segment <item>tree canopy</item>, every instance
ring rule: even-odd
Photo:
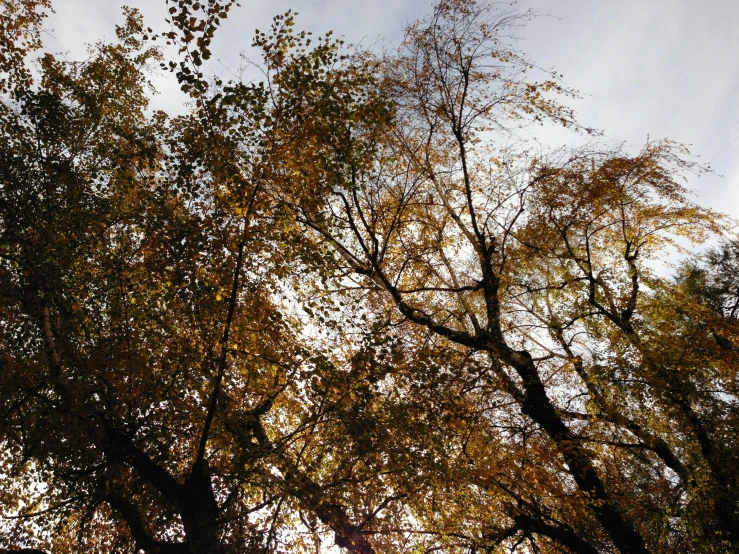
[[[41,39],[51,0],[3,0],[0,24],[0,552],[207,554],[347,551],[353,553],[722,553],[739,551],[739,330],[736,240],[724,238],[702,255],[697,245],[729,234],[730,220],[692,202],[686,179],[702,171],[682,145],[667,140],[648,142],[638,151],[612,146],[580,123],[561,99],[576,96],[555,74],[538,70],[510,40],[529,15],[474,0],[439,0],[428,17],[410,25],[398,50],[380,55],[296,29],[295,13],[279,14],[269,30],[253,36],[263,77],[255,82],[221,79],[205,70],[219,25],[237,6],[234,0],[169,0],[168,31],[148,29],[137,10],[124,9],[116,40],[91,45],[87,60],[71,61],[44,51]],[[170,70],[191,100],[184,116],[150,111],[150,73]],[[530,139],[538,125],[555,124],[591,137],[584,146],[549,149]],[[667,259],[680,250],[687,256],[674,277],[665,277]]]

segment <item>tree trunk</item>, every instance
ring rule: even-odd
[[[522,351],[518,352],[504,347],[500,352],[503,361],[514,368],[523,381],[525,393],[521,407],[522,412],[538,423],[556,444],[580,490],[592,500],[590,506],[599,522],[607,532],[615,546],[624,554],[649,554],[641,536],[610,497],[591,462],[589,453],[582,447],[559,416],[548,397],[533,360],[528,352]]]

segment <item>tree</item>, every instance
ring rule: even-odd
[[[714,416],[733,411],[735,368],[706,337],[705,314],[689,325],[673,306],[681,287],[652,275],[648,265],[680,234],[696,241],[717,230],[717,216],[688,202],[678,174],[694,166],[683,160],[680,147],[668,142],[647,144],[637,155],[591,149],[536,155],[523,148],[497,149],[491,137],[522,117],[553,118],[570,125],[571,115],[543,97],[557,82],[527,83],[519,76],[527,70],[526,61],[501,46],[500,32],[511,27],[511,19],[470,2],[440,2],[431,20],[410,28],[404,52],[389,64],[387,86],[397,107],[396,117],[372,165],[348,165],[345,183],[326,192],[332,196],[318,218],[303,211],[302,222],[333,246],[346,268],[365,278],[360,283],[410,324],[417,325],[448,346],[485,359],[495,383],[492,390],[505,392],[519,407],[522,430],[502,443],[526,442],[526,423],[535,424],[534,459],[554,464],[544,477],[528,477],[527,481],[553,480],[548,498],[536,491],[516,491],[518,506],[509,516],[515,524],[540,519],[516,532],[543,535],[577,551],[580,538],[598,549],[611,542],[620,552],[707,548],[730,549],[737,544],[736,460],[724,438],[737,436],[735,422],[713,429]],[[483,475],[501,470],[490,462],[490,448],[482,448],[480,458],[468,460]],[[551,526],[542,516],[566,522],[570,528]],[[499,448],[502,436],[480,438]]]
[[[160,54],[145,44],[139,14],[129,10],[117,44],[98,44],[84,63],[65,63],[45,54],[34,82],[30,70],[10,91],[4,102],[2,183],[3,409],[3,467],[10,484],[2,493],[7,517],[4,544],[65,550],[172,552],[270,551],[286,544],[296,548],[321,540],[323,525],[334,532],[336,542],[359,553],[372,550],[348,512],[384,502],[383,489],[361,488],[361,501],[344,502],[359,491],[351,461],[356,445],[344,435],[347,415],[344,371],[349,344],[335,351],[307,335],[289,306],[311,292],[305,288],[317,276],[315,252],[286,246],[297,237],[291,221],[264,191],[274,177],[262,135],[290,135],[264,122],[266,100],[276,99],[271,117],[280,109],[298,114],[288,80],[281,100],[262,86],[237,86],[218,98],[206,98],[188,60],[176,66],[184,87],[198,95],[194,113],[171,121],[162,112],[146,116],[146,69]],[[290,67],[321,74],[337,60],[336,44],[328,40],[293,60]],[[313,123],[325,125],[327,110],[346,75],[337,70],[303,94],[318,93]],[[291,18],[278,17],[274,30],[280,40],[291,40]],[[230,105],[250,106],[249,122],[231,118]],[[226,8],[214,3],[205,8],[205,22],[222,15]],[[265,56],[280,56],[282,51],[260,34]],[[183,19],[207,37],[209,26]],[[193,40],[191,28],[181,27],[184,43]],[[316,483],[314,473],[330,482]]]
[[[675,281],[658,277],[651,269],[679,235],[697,242],[722,230],[723,218],[690,202],[680,177],[695,166],[673,142],[650,143],[636,154],[597,145],[545,152],[513,140],[527,121],[560,123],[586,132],[554,97],[572,94],[551,74],[536,82],[533,67],[506,39],[526,17],[467,0],[442,0],[428,19],[410,26],[400,52],[383,57],[344,49],[340,41],[295,31],[293,14],[278,15],[270,32],[255,35],[265,76],[262,83],[224,82],[203,76],[211,41],[235,2],[169,2],[171,30],[158,36],[130,9],[114,43],[95,45],[86,61],[72,64],[44,54],[35,71],[22,63],[41,42],[18,42],[27,30],[35,38],[47,3],[20,0],[5,3],[2,66],[7,78],[3,100],[0,224],[0,287],[3,354],[0,393],[5,519],[0,545],[9,550],[200,553],[318,551],[327,538],[350,552],[723,552],[736,550],[739,509],[737,438],[737,327],[722,288],[729,273],[696,263]],[[188,115],[147,114],[147,70],[157,63],[172,70],[193,102]],[[168,62],[152,39],[179,46],[179,58]]]

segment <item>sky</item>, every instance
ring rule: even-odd
[[[540,15],[520,31],[519,47],[540,67],[557,69],[566,85],[580,91],[582,98],[572,103],[582,124],[602,130],[609,140],[622,141],[635,152],[648,139],[668,138],[691,145],[691,151],[712,167],[715,173],[690,178],[689,185],[696,191],[698,203],[739,219],[739,31],[739,1],[727,0],[521,0],[515,7],[521,10],[531,9]],[[295,26],[318,34],[330,30],[351,42],[377,49],[392,49],[401,42],[405,25],[431,12],[432,0],[242,0],[242,7],[234,9],[214,41],[211,69],[225,76],[239,67],[239,54],[248,50],[255,28],[267,29],[273,16],[291,9],[299,13]],[[47,50],[66,53],[69,59],[84,57],[84,44],[114,37],[114,25],[122,20],[120,8],[123,0],[57,0],[47,27],[54,29],[46,39]],[[152,106],[171,112],[180,111],[183,99],[174,80],[168,75],[154,78],[159,93]],[[142,10],[147,26],[164,30],[165,0],[129,0],[125,4]],[[578,138],[558,134],[543,136],[543,142],[574,141]]]

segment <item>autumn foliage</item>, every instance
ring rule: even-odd
[[[529,16],[471,0],[439,0],[428,18],[411,24],[398,51],[381,56],[296,30],[294,13],[277,16],[270,31],[254,35],[262,81],[222,80],[205,69],[220,24],[236,7],[234,0],[170,0],[166,33],[147,28],[136,10],[126,10],[115,41],[91,46],[89,59],[73,62],[42,50],[43,18],[51,7],[47,0],[3,0],[0,22],[0,552],[212,554],[329,551],[333,546],[354,553],[722,553],[739,551],[739,328],[736,242],[726,239],[703,256],[696,245],[727,233],[729,220],[691,202],[685,179],[702,171],[680,144],[651,141],[637,151],[609,147],[596,136],[580,148],[548,149],[523,139],[540,125],[563,125],[588,138],[592,133],[560,99],[575,96],[554,74],[543,74],[510,44],[509,36]],[[184,116],[149,111],[151,70],[169,71],[192,100]],[[671,278],[664,264],[677,251],[688,257]]]

